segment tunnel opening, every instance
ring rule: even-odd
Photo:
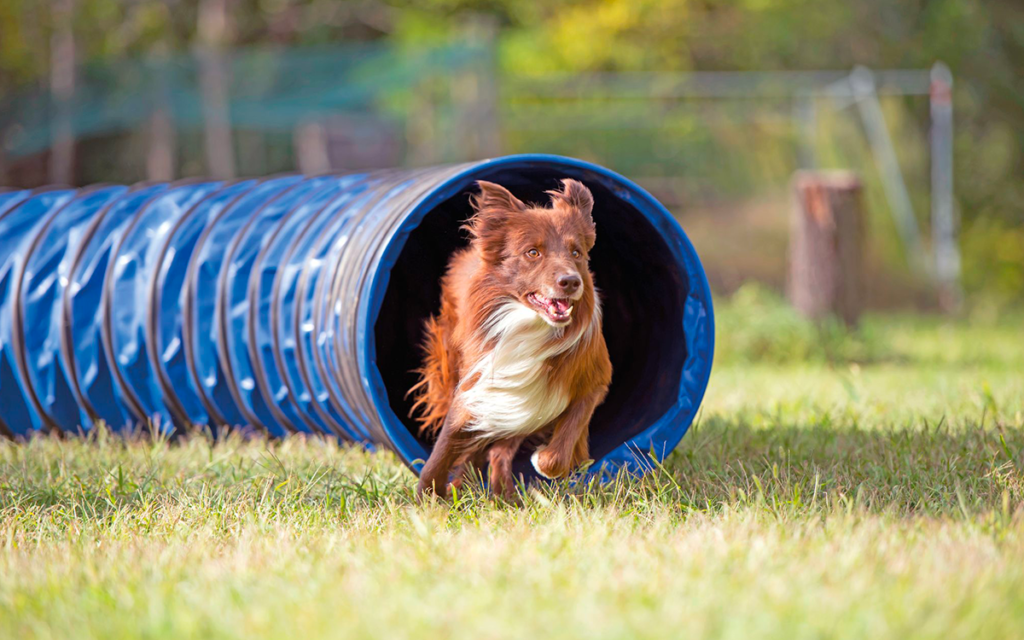
[[[475,180],[484,179],[503,185],[523,201],[546,205],[550,198],[543,192],[560,187],[560,179],[572,176],[592,190],[597,239],[589,264],[603,304],[604,332],[614,370],[609,394],[592,419],[590,434],[591,455],[597,462],[669,413],[679,400],[681,378],[688,355],[684,332],[685,308],[692,280],[668,244],[664,233],[639,208],[636,188],[576,166],[553,166],[549,163],[542,165],[484,167],[456,179],[446,192],[451,195],[430,209],[415,228],[411,229],[392,268],[375,326],[376,363],[385,387],[389,407],[423,449],[424,458],[432,446],[432,438],[420,436],[417,423],[408,416],[413,401],[405,394],[418,379],[413,371],[420,365],[424,323],[440,306],[440,280],[451,254],[469,242],[460,226],[472,213],[468,196],[476,191]],[[527,459],[532,452],[526,446],[517,459],[516,470],[529,475],[533,473]]]

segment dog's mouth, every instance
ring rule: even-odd
[[[531,293],[526,296],[531,305],[544,317],[552,324],[557,326],[566,324],[571,320],[571,316],[573,309],[573,301],[568,298],[548,298],[536,293]]]

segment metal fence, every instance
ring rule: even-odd
[[[946,302],[958,297],[959,266],[953,193],[951,75],[941,63],[929,70],[637,73],[533,75],[525,71],[499,71],[490,45],[471,44],[412,51],[379,44],[311,49],[252,49],[127,61],[80,69],[74,95],[58,102],[49,91],[25,91],[0,100],[0,152],[8,183],[40,183],[66,172],[52,171],[60,136],[71,136],[77,145],[75,182],[169,179],[196,173],[225,178],[294,169],[309,172],[433,164],[522,152],[556,153],[595,161],[634,178],[671,206],[718,199],[747,198],[786,186],[794,170],[838,165],[861,172],[878,197],[878,206],[890,214],[908,265],[934,278]]]

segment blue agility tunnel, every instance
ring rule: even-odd
[[[675,447],[695,416],[711,373],[714,332],[712,303],[705,274],[690,241],[666,209],[637,185],[601,167],[566,157],[524,155],[453,166],[317,177],[285,176],[228,182],[195,180],[164,184],[0,192],[0,433],[14,438],[41,432],[89,430],[101,420],[114,428],[143,424],[169,434],[193,425],[241,426],[278,437],[295,432],[325,435],[390,448],[416,471],[431,447],[407,417],[423,322],[439,308],[440,280],[451,252],[467,241],[459,226],[471,213],[468,198],[480,178],[506,186],[521,199],[539,201],[566,176],[580,180],[593,191],[598,239],[590,263],[603,299],[606,337],[615,371],[610,393],[591,423],[591,455],[614,468],[645,462],[648,452],[660,457]]]

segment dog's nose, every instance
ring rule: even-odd
[[[557,280],[557,284],[562,290],[568,294],[574,293],[581,285],[581,278],[577,275],[573,274],[561,275]]]

